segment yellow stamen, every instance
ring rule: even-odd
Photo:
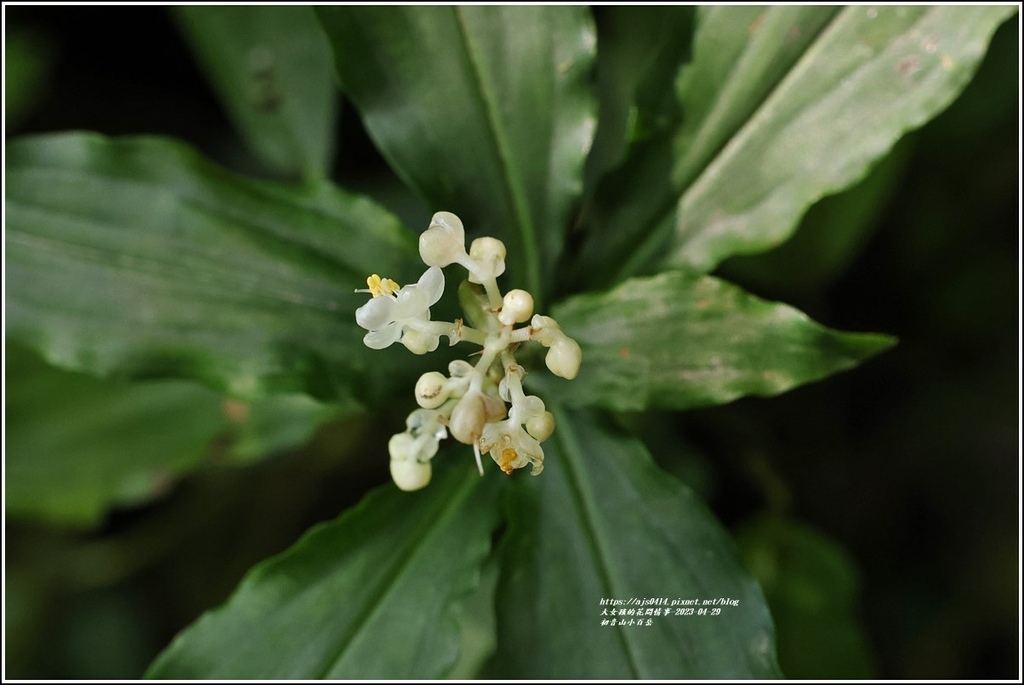
[[[391,295],[397,292],[400,288],[399,284],[392,279],[382,278],[376,273],[368,277],[366,281],[370,292],[373,297]]]
[[[508,475],[511,475],[514,470],[512,464],[517,458],[517,454],[514,448],[510,447],[505,447],[501,453],[501,459],[498,464],[500,469]]]

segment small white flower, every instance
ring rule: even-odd
[[[479,439],[483,428],[490,422],[503,418],[506,414],[505,404],[497,398],[476,390],[470,390],[457,403],[451,415],[449,426],[452,436],[462,443],[471,445]]]
[[[430,312],[429,308],[439,300],[444,291],[444,275],[440,268],[434,266],[426,270],[417,283],[398,288],[387,288],[374,292],[371,284],[372,299],[356,310],[356,320],[359,325],[370,332],[364,336],[363,342],[371,349],[383,349],[402,339],[404,330],[415,331],[416,335],[410,336],[411,351],[418,353],[435,350],[438,344],[439,335],[429,331]],[[396,284],[388,279],[383,279],[384,283]],[[368,282],[377,276],[371,276]]]
[[[434,214],[427,230],[419,237],[419,252],[422,260],[429,266],[445,267],[455,262],[465,261],[467,257],[465,246],[465,233],[462,221],[453,213],[442,211]]]
[[[440,440],[447,437],[447,431],[440,421],[441,413],[435,410],[417,409],[410,414],[406,422],[407,428],[405,432],[393,435],[388,444],[388,448],[391,459],[390,469],[393,480],[400,489],[408,491],[420,489],[428,484],[431,477],[431,468],[430,461],[438,451]]]
[[[528,463],[532,465],[531,475],[538,475],[543,469],[544,453],[539,441],[527,433],[515,418],[511,417],[506,420],[485,425],[478,443],[482,452],[488,452],[500,469],[510,476],[514,469],[524,468]]]
[[[432,409],[440,406],[448,399],[450,392],[448,387],[449,379],[439,372],[433,371],[422,374],[415,387],[415,395],[417,403],[422,407]]]
[[[471,244],[469,254],[475,268],[471,269],[468,279],[471,283],[482,284],[488,280],[493,280],[505,272],[505,265],[506,249],[503,242],[495,238],[489,237],[482,237],[474,240]]]
[[[549,348],[545,361],[548,368],[556,375],[571,380],[578,374],[582,359],[582,351],[578,343],[563,332],[557,322],[552,317],[534,315],[531,322],[531,339],[536,341]]]
[[[507,474],[511,474],[513,470],[532,465],[531,474],[538,475],[543,469],[544,454],[539,440],[549,437],[554,427],[553,416],[546,410],[544,402],[538,397],[524,395],[516,377],[512,385],[512,408],[507,420],[491,423],[484,426],[478,444],[481,452],[488,452],[497,465]],[[538,427],[538,433],[547,433],[541,436],[531,435],[532,431],[524,430],[523,423],[528,427]]]
[[[528,291],[518,289],[514,289],[506,293],[503,299],[503,305],[501,310],[497,316],[498,320],[504,325],[511,325],[524,322],[530,319],[533,314],[534,302],[533,298]]]

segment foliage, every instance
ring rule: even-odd
[[[7,514],[71,526],[97,525],[106,511],[160,497],[182,473],[219,463],[248,464],[300,445],[331,419],[408,414],[417,373],[434,366],[402,349],[369,352],[353,316],[365,275],[381,272],[407,283],[416,276],[415,241],[434,209],[459,213],[472,235],[497,235],[509,245],[509,283],[529,289],[583,347],[583,367],[573,383],[549,376],[534,362],[526,380],[551,405],[559,424],[543,475],[476,475],[470,453],[450,448],[436,458],[441,476],[427,489],[410,495],[382,485],[334,520],[320,523],[287,550],[253,566],[229,600],[182,631],[147,670],[155,678],[439,678],[462,675],[502,678],[768,678],[781,676],[770,611],[796,612],[791,580],[802,572],[838,587],[826,623],[843,632],[850,596],[846,560],[804,530],[771,521],[741,537],[748,574],[732,539],[694,492],[651,459],[668,460],[610,418],[608,412],[691,409],[754,395],[774,395],[854,366],[894,345],[889,336],[831,330],[784,303],[764,301],[710,272],[727,258],[767,251],[787,240],[810,205],[861,180],[904,134],[938,114],[963,90],[1010,7],[783,7],[771,8],[399,7],[177,7],[175,17],[227,112],[259,163],[257,179],[211,162],[187,143],[163,137],[66,132],[22,137],[6,146],[5,261],[8,355]],[[336,81],[394,172],[430,209],[412,223],[381,202],[330,180],[339,110]],[[602,599],[737,599],[719,616],[659,616],[649,625],[603,625]],[[783,565],[767,576],[762,562],[781,548],[807,555],[811,569]],[[381,459],[387,433],[375,429],[376,452],[355,458]],[[862,657],[856,643],[848,656],[859,676]],[[852,246],[856,225],[835,239]]]

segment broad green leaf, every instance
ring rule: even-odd
[[[227,111],[252,149],[279,172],[311,178],[323,178],[328,171],[333,158],[338,96],[334,79],[331,50],[310,7],[290,6],[189,6],[172,8],[199,62]]]
[[[598,264],[601,269],[590,268],[583,276],[589,284],[608,285],[644,270],[645,265],[659,261],[672,228],[679,195],[746,121],[787,72],[837,9],[828,7],[754,7],[722,6],[697,9],[698,28],[693,39],[693,62],[683,66],[676,85],[666,84],[666,91],[678,90],[678,105],[682,112],[682,125],[661,133],[651,143],[635,148],[629,159],[604,184],[605,191],[599,194],[583,263]]]
[[[983,56],[990,37],[1000,23],[1017,9],[1011,6],[847,6],[820,32],[774,89],[708,164],[700,164],[699,173],[683,192],[678,205],[675,232],[665,264],[707,272],[729,255],[761,252],[787,239],[808,205],[857,181],[907,131],[918,127],[945,108],[966,85]],[[695,176],[684,156],[677,161],[676,178]]]
[[[490,549],[492,532],[497,523],[494,488],[501,482],[494,474],[481,480],[470,458],[446,465],[425,490],[407,494],[388,484],[369,495],[360,505],[334,521],[315,527],[289,550],[252,568],[226,605],[209,612],[182,633],[154,662],[146,676],[161,679],[396,679],[444,677],[457,662],[460,640],[460,601],[478,585],[481,567]]]
[[[561,251],[571,205],[581,193],[584,159],[590,147],[595,121],[588,77],[595,54],[595,35],[588,9],[580,6],[318,7],[319,15],[335,52],[337,69],[344,89],[359,110],[369,134],[397,173],[436,209],[458,213],[472,235],[493,235],[508,241],[508,260],[511,280],[540,298],[543,285],[553,280],[553,266]]]
[[[8,516],[32,519],[55,525],[91,526],[100,523],[108,508],[118,504],[135,504],[167,490],[177,475],[199,463],[210,449],[212,440],[230,429],[218,394],[194,383],[175,381],[117,383],[52,368],[28,352],[8,344],[5,348],[5,511]]]
[[[787,677],[797,679],[869,679],[874,677],[865,631],[856,618],[859,578],[854,562],[839,545],[807,526],[784,518],[764,516],[745,526],[737,535],[737,543],[746,566],[761,584],[771,608],[777,631],[779,661]]]
[[[596,405],[618,410],[653,408],[681,409],[724,403],[745,395],[773,395],[850,367],[890,347],[895,340],[883,335],[842,333],[823,327],[788,305],[764,301],[720,279],[668,271],[655,277],[630,279],[608,293],[578,295],[558,305],[552,313],[566,332],[580,343],[584,359],[578,377],[569,383],[538,373],[526,379],[543,386],[546,392],[570,405]]]
[[[322,399],[349,404],[387,389],[379,383],[364,382],[385,363],[406,364],[410,354],[375,356],[361,344],[364,331],[355,324],[354,311],[368,296],[354,293],[372,269],[406,282],[418,276],[410,240],[392,216],[373,203],[322,182],[293,186],[244,180],[206,162],[192,150],[174,141],[152,138],[109,139],[94,134],[71,133],[25,139],[9,144],[6,157],[6,334],[38,350],[50,363],[103,376],[183,376],[196,378],[246,400],[272,392],[306,392]]]
[[[771,291],[781,297],[800,297],[820,293],[846,270],[863,249],[879,227],[879,218],[896,196],[913,148],[911,135],[900,140],[889,154],[874,167],[866,178],[839,194],[827,197],[813,205],[803,217],[792,238],[768,252],[734,257],[724,261],[716,273],[724,278]]]
[[[504,679],[631,679],[770,678],[778,676],[771,617],[757,584],[743,571],[729,535],[687,487],[656,467],[640,442],[611,432],[598,414],[556,411],[556,432],[545,444],[545,471],[536,478],[518,476],[509,499],[509,528],[501,549],[502,573],[498,588],[498,649],[487,676]],[[641,609],[629,601],[666,598],[673,615],[632,615],[627,611]],[[675,615],[672,601],[698,600],[692,615]],[[736,604],[702,605],[705,600],[736,600]],[[602,600],[620,600],[624,605],[602,604]],[[662,608],[666,605],[647,604],[643,609]]]
[[[699,8],[693,62],[682,69],[676,88],[686,118],[675,142],[677,153],[673,180],[678,187],[686,188],[738,131],[798,61],[839,9],[835,7],[805,6],[715,6]]]

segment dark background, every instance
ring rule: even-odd
[[[812,548],[836,549],[855,589],[847,612],[851,638],[863,646],[849,675],[890,678],[1018,678],[1020,581],[1019,30],[1016,16],[999,30],[974,82],[945,113],[904,139],[859,187],[813,207],[793,241],[767,255],[730,260],[717,272],[763,297],[785,301],[834,329],[895,334],[900,345],[859,368],[772,399],[747,398],[720,408],[623,419],[653,443],[686,444],[688,456],[663,463],[699,490],[749,553],[765,542],[765,530],[805,530]],[[242,470],[210,469],[185,479],[164,501],[147,508],[114,512],[99,531],[69,532],[7,519],[6,676],[14,678],[135,678],[180,628],[228,595],[249,565],[290,545],[311,522],[331,518],[388,475],[375,466],[324,463],[330,444],[353,426],[331,424],[305,449]],[[224,164],[247,173],[258,173],[163,7],[6,7],[7,36],[25,40],[42,62],[31,108],[5,112],[8,136],[74,129],[116,134],[158,134],[179,137]],[[335,179],[375,193],[402,214],[410,206],[346,103],[342,109]],[[778,625],[782,666],[790,677],[844,677],[810,655],[817,628],[804,622],[786,587],[765,585]],[[819,260],[831,227],[851,216],[860,217],[838,257]],[[153,535],[170,540],[148,553]],[[804,557],[789,547],[795,569]]]

